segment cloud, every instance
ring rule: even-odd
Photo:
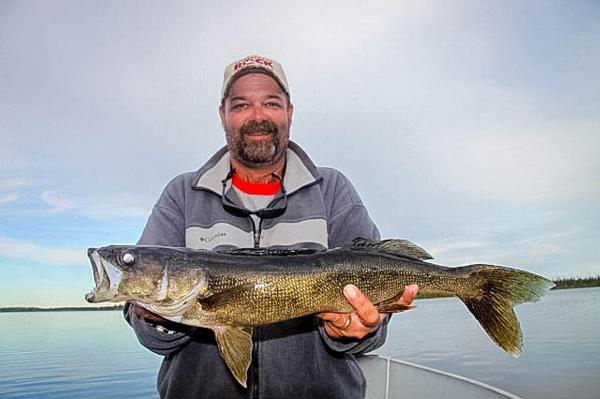
[[[50,207],[50,212],[59,212],[64,210],[73,208],[75,203],[62,194],[58,192],[54,191],[44,191],[41,195],[41,200]]]
[[[19,195],[14,193],[8,193],[6,194],[0,194],[0,205],[2,205],[7,204],[16,200],[19,198]]]
[[[83,194],[79,193],[71,193],[47,190],[42,193],[41,198],[43,202],[49,206],[48,212],[68,212],[93,219],[118,219],[144,217],[149,214],[152,204],[146,199],[139,198],[131,194],[125,193],[119,196],[93,195],[90,193]]]
[[[34,182],[32,179],[21,177],[12,177],[8,178],[0,178],[0,192],[20,189],[24,187],[30,186],[34,184]]]
[[[598,259],[593,243],[580,234],[558,239],[540,238],[549,228],[531,222],[507,229],[503,236],[476,232],[491,226],[480,221],[497,215],[503,220],[522,221],[526,206],[535,221],[543,208],[554,208],[566,218],[554,230],[572,224],[574,209],[588,207],[597,210],[583,218],[597,221],[600,172],[597,93],[600,58],[593,39],[600,33],[592,4],[554,5],[542,14],[534,3],[519,9],[462,2],[451,8],[437,7],[433,1],[354,2],[348,7],[281,2],[274,6],[264,0],[250,11],[233,5],[213,6],[199,2],[182,10],[167,9],[161,2],[142,9],[133,5],[19,3],[0,23],[3,46],[0,51],[6,73],[0,74],[0,137],[0,205],[0,216],[12,220],[50,217],[68,228],[73,219],[83,223],[146,217],[165,183],[178,172],[196,169],[224,142],[217,111],[222,67],[234,58],[256,52],[279,59],[287,71],[296,108],[292,135],[318,163],[338,167],[350,177],[382,225],[401,235],[410,230],[438,258],[449,264],[481,261],[508,261],[515,258],[560,265],[547,254],[561,255],[563,263],[591,264]],[[50,248],[14,242],[16,249],[55,256]],[[223,32],[221,21],[225,18],[235,22],[237,29]],[[284,9],[290,17],[284,20],[272,17]],[[219,45],[206,39],[219,32]],[[153,23],[162,14],[170,16],[160,24]],[[0,235],[7,226],[0,218]],[[108,28],[104,22],[108,17],[114,21]]]
[[[465,265],[480,262],[489,263],[508,264],[517,259],[521,262],[528,261],[537,257],[550,257],[565,251],[558,238],[554,236],[538,237],[519,239],[518,238],[502,242],[490,237],[489,239],[475,238],[471,241],[466,241],[452,238],[430,242],[426,247],[429,252],[436,258],[453,265]]]
[[[16,177],[4,178],[0,177],[0,205],[7,204],[13,202],[21,197],[21,191],[25,188],[32,186],[34,183],[32,179],[20,177]],[[2,172],[0,170],[0,175]]]
[[[526,270],[552,278],[563,276],[578,276],[597,275],[600,271],[596,253],[598,224],[592,221],[586,221],[585,215],[571,215],[573,219],[566,223],[559,214],[542,221],[539,214],[534,221],[527,221],[525,217],[506,224],[496,224],[490,229],[480,229],[472,228],[451,234],[442,239],[424,240],[419,243],[435,258],[432,262],[453,267],[479,263],[501,265]]]
[[[0,188],[2,187],[4,182],[17,182],[21,179],[9,178],[2,178],[2,174],[12,172],[16,170],[22,170],[28,167],[30,164],[29,160],[24,159],[21,152],[16,149],[13,145],[13,140],[8,141],[3,141],[3,143],[0,147],[0,158],[2,161],[0,164]],[[0,137],[12,139],[17,133],[16,131],[4,129],[0,125]]]
[[[121,219],[147,217],[152,209],[152,204],[143,205],[147,203],[147,201],[143,200],[136,201],[133,197],[129,197],[130,201],[123,199],[116,201],[112,199],[106,199],[103,203],[103,199],[99,199],[85,208],[80,208],[80,213],[83,215],[93,219]]]
[[[78,266],[87,263],[86,248],[51,248],[27,241],[22,241],[0,236],[0,257],[12,260],[21,261],[29,261],[56,266]]]
[[[150,195],[144,192],[133,192],[121,191],[116,186],[106,190],[97,188],[79,187],[75,190],[63,190],[58,183],[48,182],[44,184],[53,188],[45,188],[40,184],[33,184],[33,180],[15,178],[0,180],[0,206],[11,204],[0,211],[0,216],[19,217],[40,217],[51,214],[68,215],[74,215],[97,220],[115,220],[137,218],[144,218],[148,216],[157,197],[160,189],[159,185],[154,186],[154,192]],[[118,195],[114,193],[120,191]]]
[[[597,198],[600,194],[599,186],[589,183],[600,178],[600,163],[596,155],[597,150],[600,146],[600,139],[590,126],[586,127],[571,124],[571,126],[561,126],[557,129],[534,128],[527,125],[517,128],[516,132],[498,131],[488,134],[471,135],[463,140],[459,140],[454,151],[445,152],[442,159],[448,166],[441,169],[450,183],[462,192],[498,198],[518,203],[529,202],[542,202],[582,198]]]

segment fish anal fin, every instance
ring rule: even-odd
[[[234,377],[242,386],[247,387],[247,374],[252,358],[252,350],[253,346],[252,339],[252,327],[237,327],[223,326],[213,328],[218,348],[224,360]]]
[[[403,257],[416,260],[423,260],[434,259],[426,250],[407,240],[397,239],[391,239],[376,241],[378,240],[371,240],[360,237],[356,237],[352,242],[351,248],[359,250],[371,250]]]

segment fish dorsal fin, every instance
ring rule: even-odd
[[[247,387],[247,374],[252,358],[252,350],[253,346],[252,339],[252,327],[241,327],[221,326],[212,328],[215,334],[217,345],[222,356],[231,372],[235,378],[242,386]]]
[[[381,252],[418,260],[421,260],[434,259],[426,250],[407,240],[395,239],[388,239],[379,241],[366,239],[361,237],[357,237],[352,242],[351,248],[361,250],[373,250]]]

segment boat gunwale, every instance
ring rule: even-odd
[[[376,354],[369,354],[357,356],[357,359],[361,365],[360,358],[370,358],[379,361],[386,361],[386,376],[385,399],[390,398],[389,391],[391,368],[392,363],[398,364],[418,369],[460,381],[477,386],[489,391],[496,393],[505,397],[508,399],[523,399],[523,398],[499,388],[467,377],[426,366],[413,363]]]

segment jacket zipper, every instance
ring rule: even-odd
[[[258,363],[259,337],[259,331],[258,327],[255,327],[254,332],[253,352],[252,357],[252,373],[253,379],[252,394],[252,398],[258,399],[259,397],[258,387],[259,381],[259,367]]]
[[[259,248],[260,246],[260,242],[262,231],[262,226],[263,218],[259,219],[258,229],[257,230],[255,222],[252,216],[248,216],[251,222],[253,233],[253,238],[254,248]]]
[[[258,399],[259,395],[258,389],[259,377],[258,353],[259,349],[259,332],[258,327],[255,327],[253,333],[253,338],[252,365],[252,387],[251,398]],[[259,248],[262,229],[262,217],[259,221],[258,230],[256,227],[255,221],[252,216],[248,216],[251,222],[253,232],[253,236],[254,248]]]

